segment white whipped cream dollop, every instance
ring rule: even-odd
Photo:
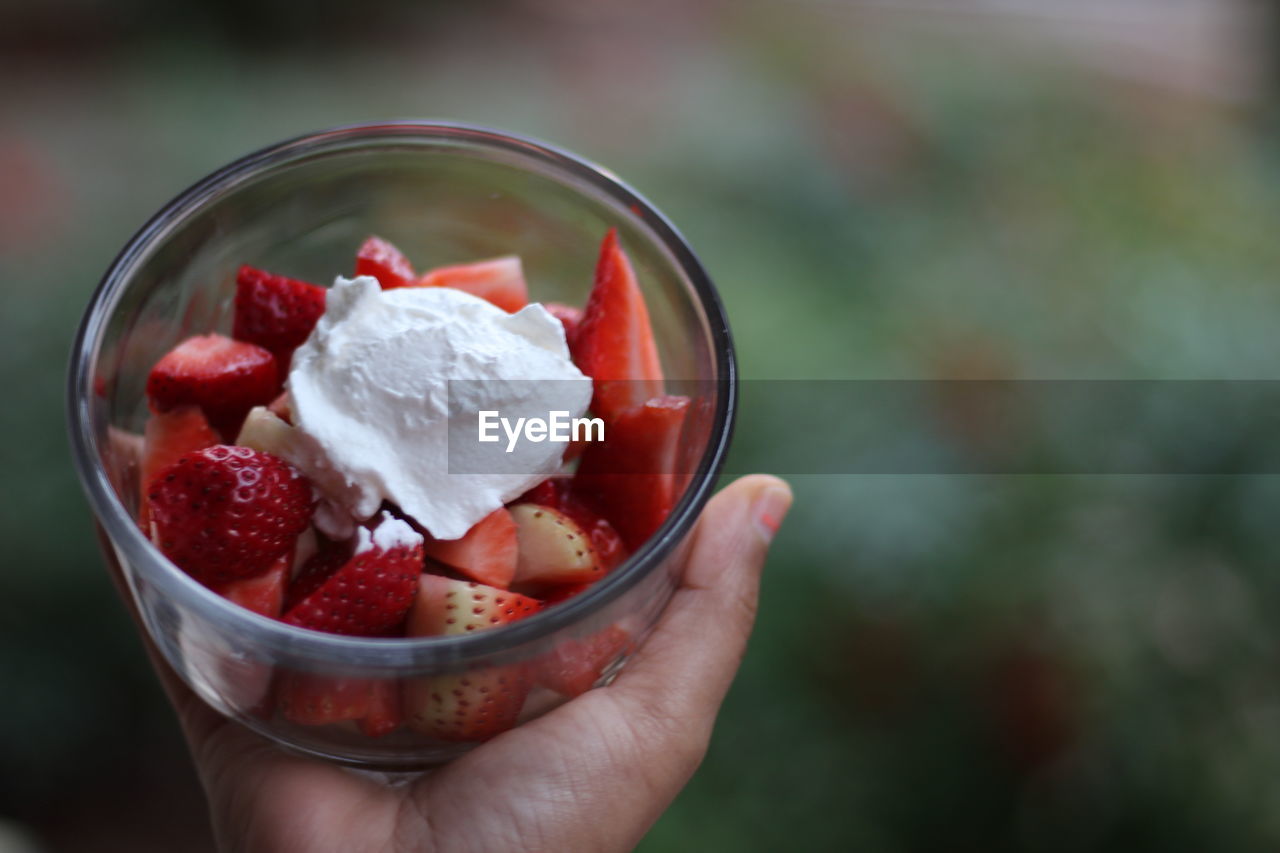
[[[510,473],[493,473],[491,445],[477,443],[476,412],[497,410],[504,418],[547,417],[550,411],[568,411],[571,417],[581,417],[591,399],[591,382],[571,362],[561,324],[536,302],[512,315],[479,298],[451,288],[402,288],[383,291],[372,277],[338,278],[327,296],[326,309],[309,338],[294,353],[288,384],[296,438],[287,448],[287,460],[305,473],[328,501],[323,513],[330,529],[340,528],[342,512],[351,520],[367,520],[387,499],[438,539],[457,539],[486,515],[556,471],[567,445],[559,442],[522,442],[505,462]],[[455,413],[466,414],[467,422],[450,425],[450,379]]]

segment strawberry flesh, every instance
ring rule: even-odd
[[[628,547],[635,550],[663,524],[679,497],[679,479],[675,470],[680,434],[690,403],[688,397],[664,396],[652,400],[619,416],[606,433],[605,441],[588,444],[573,480],[574,491],[593,508],[610,520]]]
[[[520,259],[516,256],[506,256],[482,261],[437,268],[427,273],[415,282],[419,287],[448,287],[464,291],[483,299],[512,314],[528,305],[528,290]]]
[[[270,351],[254,344],[235,340],[216,334],[189,337],[160,359],[148,376],[147,393],[155,410],[164,412],[185,405],[199,405],[211,424],[225,437],[233,438],[250,407],[269,403],[281,391],[276,360]]]
[[[559,320],[562,325],[568,345],[572,348],[576,333],[582,317],[582,310],[576,307],[554,302],[547,302],[542,305],[552,316]]]
[[[618,657],[632,651],[633,643],[629,634],[617,625],[612,625],[596,634],[582,639],[571,638],[561,641],[554,649],[539,660],[535,668],[535,676],[538,683],[567,697],[575,697],[592,688],[604,669]]]
[[[315,285],[243,265],[238,272],[234,307],[233,338],[258,345],[272,352],[277,359],[282,377],[288,372],[293,352],[310,334],[325,309],[326,290]]]
[[[215,588],[235,580],[261,574],[290,549],[309,524],[313,500],[309,482],[277,456],[241,447],[217,445],[185,455],[156,475],[147,494],[157,545],[174,563],[202,583]]]
[[[462,538],[455,540],[443,540],[429,539],[424,546],[426,555],[455,569],[473,580],[491,586],[506,589],[516,573],[517,555],[516,525],[507,509],[499,508],[472,527]]]
[[[663,376],[648,311],[630,262],[618,242],[616,230],[610,229],[603,241],[592,290],[574,335],[571,350],[575,364],[594,381],[594,393],[591,410],[608,423],[612,423],[626,410],[642,405],[645,401],[663,393]]]
[[[627,550],[620,535],[611,523],[589,506],[587,502],[575,493],[573,479],[566,477],[552,477],[535,486],[518,499],[517,503],[532,503],[550,507],[568,515],[585,531],[603,569],[607,572],[619,565],[627,555]]]
[[[411,265],[402,252],[389,242],[375,236],[371,236],[360,246],[356,257],[355,272],[356,276],[371,276],[377,279],[383,289],[392,289],[413,285],[416,275]]]
[[[195,406],[183,406],[167,412],[153,412],[145,425],[142,457],[140,465],[140,477],[141,495],[139,517],[144,532],[149,532],[150,511],[147,495],[153,480],[158,472],[170,466],[185,454],[218,444],[220,439],[203,414],[201,409]]]
[[[292,564],[292,553],[287,553],[278,558],[267,571],[258,576],[233,581],[220,589],[219,593],[232,602],[261,615],[275,619],[281,615],[285,588]]]

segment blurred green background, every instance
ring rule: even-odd
[[[1245,0],[1066,0],[609,2],[317,3],[55,0],[0,6],[0,381],[0,536],[6,555],[0,589],[0,851],[198,851],[210,848],[202,801],[171,717],[99,561],[63,434],[64,363],[78,314],[114,253],[153,211],[192,181],[246,151],[320,126],[396,116],[452,118],[541,136],[614,168],[679,223],[722,289],[748,378],[1274,379],[1280,353],[1280,72],[1275,7]],[[1280,548],[1276,476],[918,476],[798,476],[796,508],[770,558],[758,629],[702,770],[641,847],[642,851],[1273,850],[1280,846]],[[747,404],[739,424],[744,436],[802,412],[770,412]],[[769,470],[768,450],[735,464]]]

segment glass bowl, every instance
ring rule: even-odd
[[[735,406],[735,360],[726,316],[708,276],[681,236],[648,202],[605,170],[543,143],[478,127],[429,122],[401,121],[338,128],[301,137],[252,154],[206,177],[165,206],[123,247],[90,300],[71,354],[68,406],[73,457],[93,511],[111,544],[146,630],[177,673],[210,706],[280,744],[306,754],[373,769],[406,770],[448,761],[476,744],[428,736],[405,724],[377,736],[354,722],[315,725],[276,706],[280,683],[311,685],[323,695],[369,692],[394,706],[414,692],[481,675],[528,688],[519,722],[544,713],[570,698],[541,684],[537,673],[594,636],[626,634],[592,673],[597,685],[607,683],[647,634],[671,597],[689,532],[715,484],[730,438]],[[240,608],[191,579],[150,544],[138,526],[138,449],[147,411],[144,388],[149,370],[159,357],[187,335],[229,330],[235,271],[243,263],[327,285],[337,273],[350,274],[356,246],[371,233],[399,245],[422,269],[511,253],[522,256],[533,300],[584,303],[600,239],[613,226],[632,259],[649,307],[665,371],[695,397],[680,440],[680,500],[663,526],[623,564],[586,592],[514,624],[466,636],[384,639],[329,635],[289,626]]]

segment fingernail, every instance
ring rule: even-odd
[[[773,539],[790,509],[792,501],[792,495],[789,489],[782,485],[770,485],[765,487],[757,498],[753,510],[756,525],[766,543]]]

